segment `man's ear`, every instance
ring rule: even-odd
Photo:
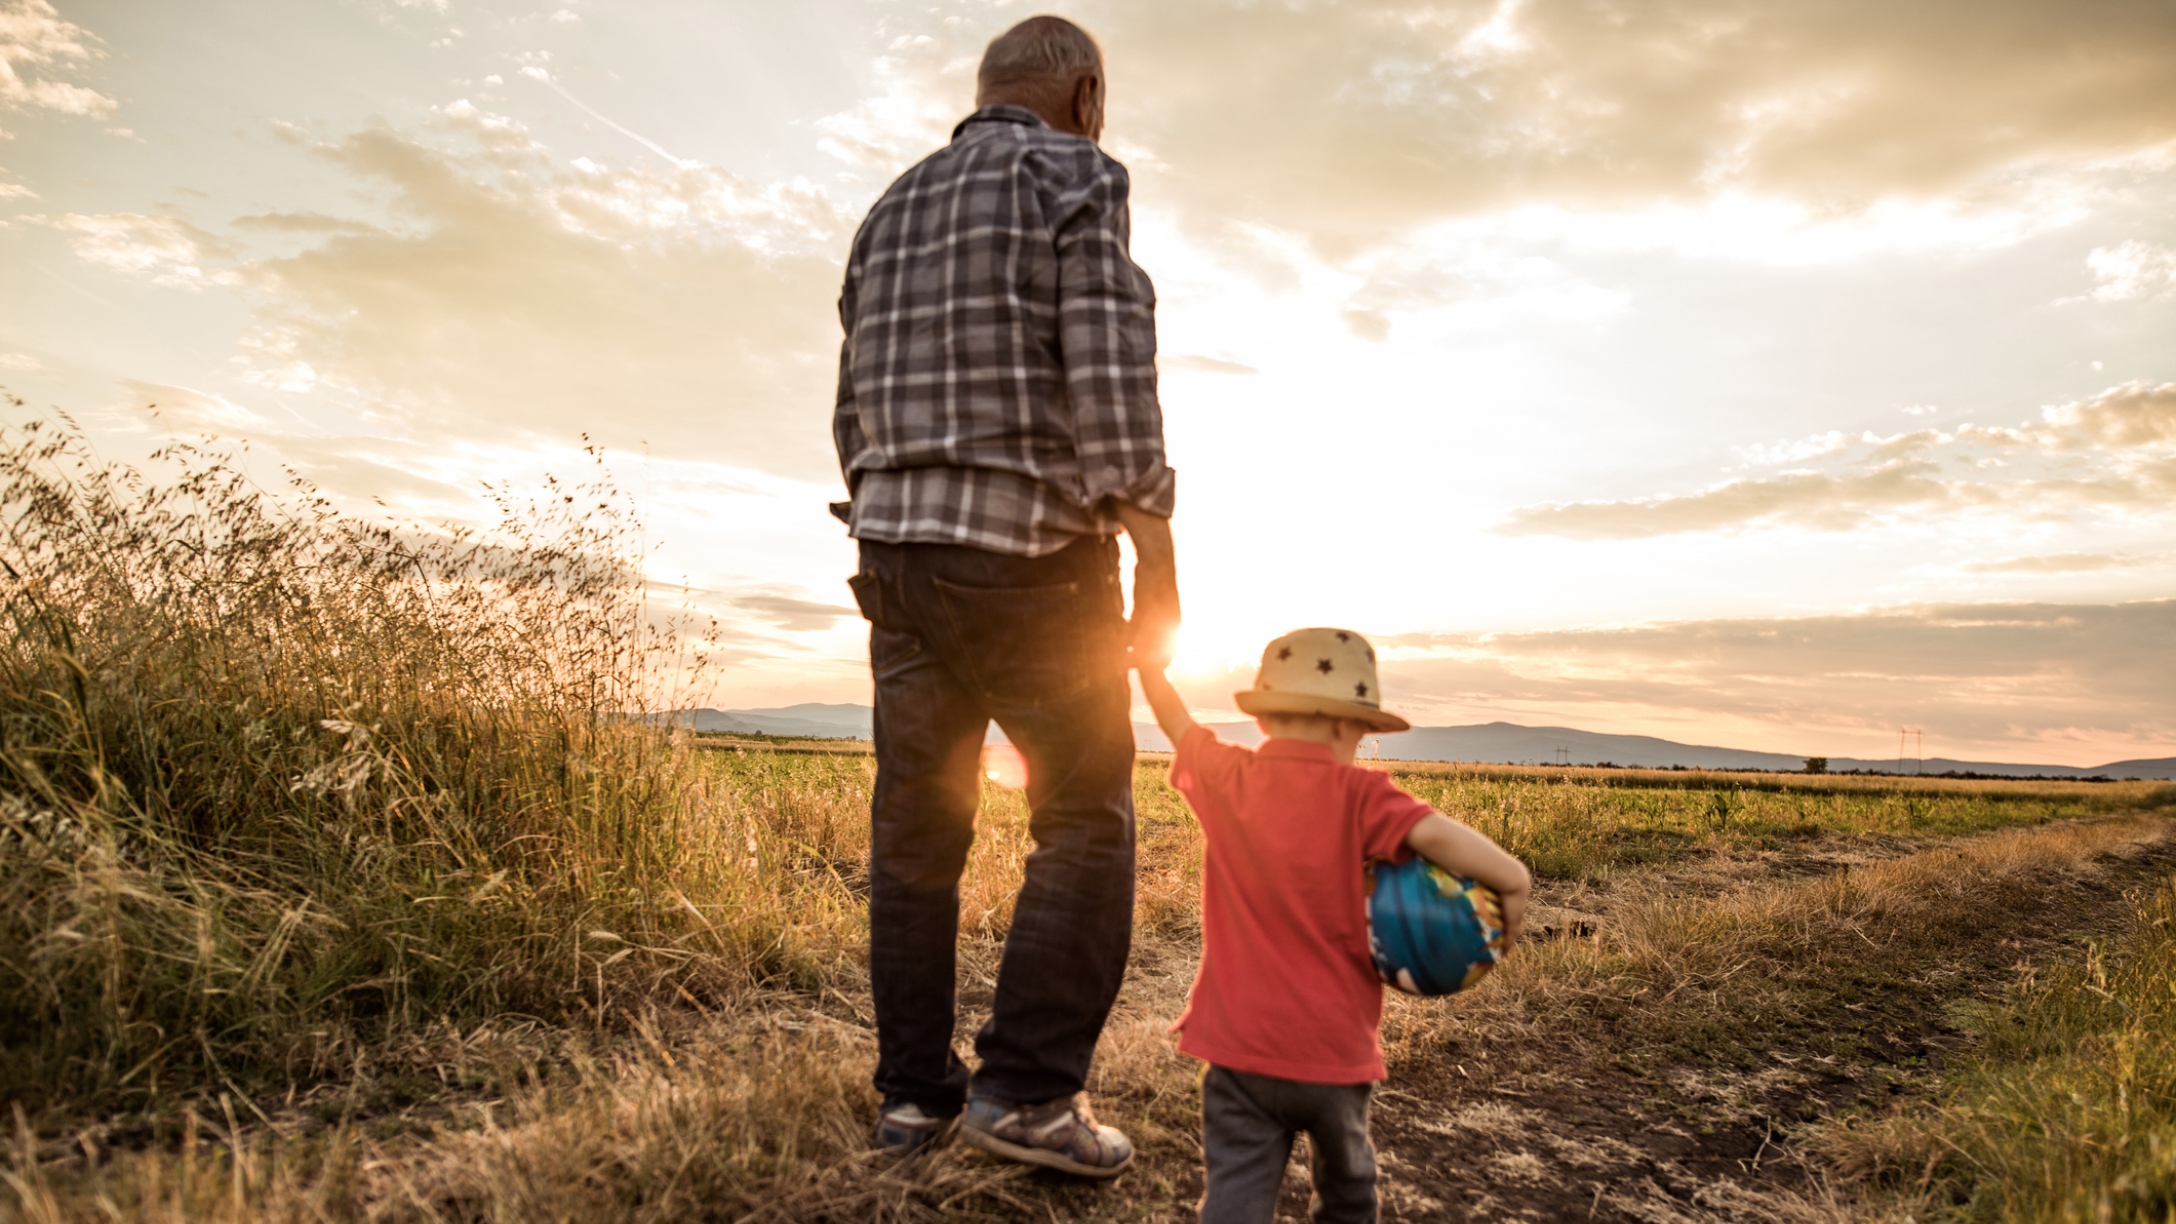
[[[1102,82],[1099,72],[1081,76],[1076,82],[1072,102],[1072,117],[1077,131],[1093,140],[1100,135],[1102,100]]]

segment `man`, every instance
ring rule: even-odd
[[[834,436],[851,501],[834,507],[860,543],[860,571],[850,582],[871,629],[877,763],[870,870],[871,979],[879,1033],[880,1146],[905,1151],[924,1144],[964,1111],[962,1138],[997,1154],[1092,1177],[1115,1176],[1133,1160],[1126,1136],[1096,1122],[1081,1089],[1130,952],[1135,850],[1128,652],[1162,657],[1179,616],[1170,526],[1176,478],[1165,462],[1154,366],[1153,286],[1130,259],[1127,173],[1099,149],[1105,79],[1097,43],[1064,19],[1036,16],[991,43],[978,71],[977,110],[956,128],[951,143],[903,175],[871,210],[853,244],[840,302],[843,342]],[[1033,838],[973,1076],[953,1049],[958,889],[979,796],[978,756],[991,718],[1026,756]],[[1115,533],[1131,535],[1137,556],[1133,622],[1123,620]]]

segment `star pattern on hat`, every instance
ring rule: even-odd
[[[1368,685],[1364,682],[1360,682],[1355,684],[1355,692],[1358,697],[1365,698],[1368,694]]]
[[[1351,634],[1339,630],[1336,634],[1337,639],[1342,643],[1351,641]]]
[[[1317,670],[1326,675],[1334,670],[1334,666],[1332,662],[1329,658],[1320,658],[1316,664]]]
[[[1287,661],[1293,656],[1293,649],[1288,645],[1281,648],[1278,653],[1277,658],[1281,661]]]

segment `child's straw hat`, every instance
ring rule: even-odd
[[[1330,628],[1308,628],[1289,633],[1271,642],[1264,652],[1253,688],[1233,695],[1239,709],[1249,715],[1312,714],[1359,721],[1380,732],[1402,732],[1411,728],[1407,719],[1381,709],[1375,653],[1366,639],[1356,632]]]

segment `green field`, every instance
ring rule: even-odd
[[[8,644],[0,659],[0,1085],[10,1107],[0,1218],[32,1220],[1187,1219],[1199,1183],[1193,1070],[1168,1037],[1198,954],[1199,834],[1156,757],[1138,766],[1141,857],[1134,964],[1093,1073],[1100,1114],[1135,1135],[1141,1166],[1107,1187],[1030,1175],[951,1146],[896,1164],[865,1150],[873,1109],[862,890],[872,759],[768,744],[732,751],[628,715],[701,659],[702,626],[676,625],[643,604],[609,486],[516,506],[494,539],[405,536],[262,495],[215,457],[178,452],[138,482],[50,430],[9,435],[0,449]],[[1404,785],[1528,859],[1541,879],[1530,944],[1473,992],[1447,1000],[1392,999],[1384,1033],[1393,1071],[1378,1107],[1386,1218],[2163,1220],[2176,1187],[2176,1062],[2168,1054],[2173,787],[2151,784],[1969,782],[1388,765]],[[962,1033],[980,1021],[1029,839],[1019,794],[990,789],[962,896]]]

